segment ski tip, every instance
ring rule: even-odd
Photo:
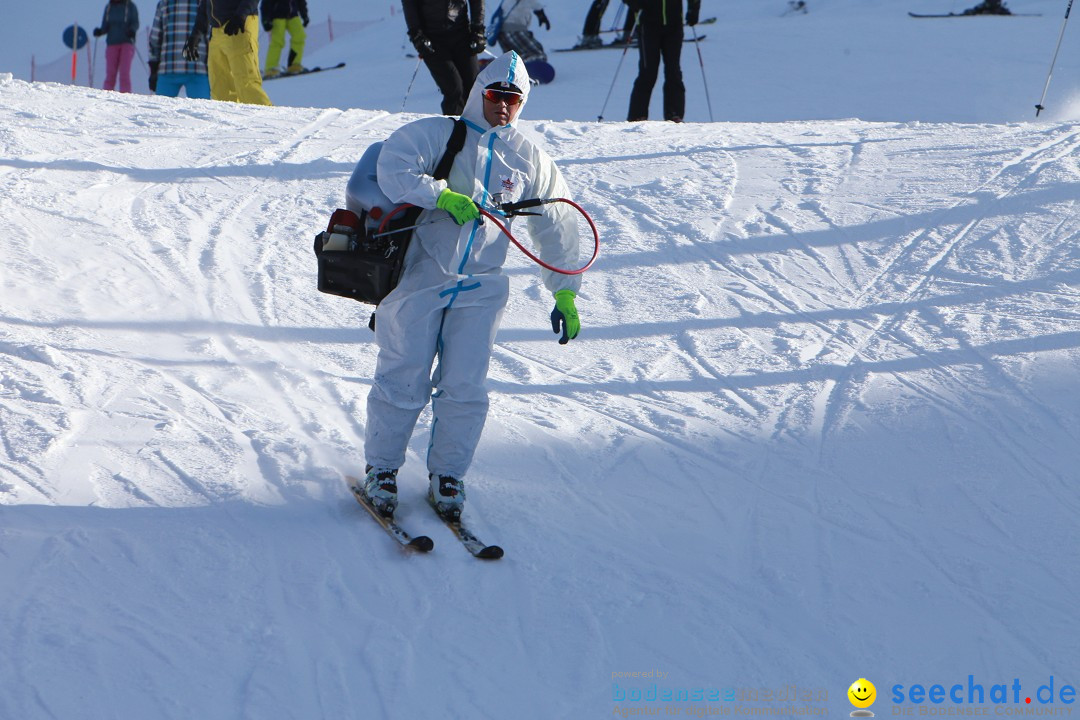
[[[484,548],[477,553],[476,557],[489,560],[499,559],[504,556],[504,551],[500,546],[492,545]]]
[[[408,547],[412,548],[419,552],[426,553],[434,549],[434,543],[432,539],[426,536],[419,536],[414,538],[408,543]]]

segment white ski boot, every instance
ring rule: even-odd
[[[364,495],[370,504],[384,517],[392,517],[398,503],[396,479],[397,469],[375,468],[368,466],[362,489]]]
[[[429,473],[429,499],[439,515],[452,521],[459,521],[466,497],[464,485],[462,480],[448,475],[438,476]]]

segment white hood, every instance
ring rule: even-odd
[[[483,90],[490,85],[496,83],[505,83],[512,84],[523,93],[522,108],[510,124],[512,127],[520,117],[528,98],[531,86],[530,78],[524,63],[516,52],[510,51],[495,59],[480,71],[470,92],[462,117],[482,128],[487,128],[488,124],[483,115]]]

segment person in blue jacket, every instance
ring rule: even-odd
[[[137,8],[131,0],[111,0],[105,7],[101,25],[93,30],[93,35],[97,37],[106,36],[106,77],[102,88],[114,91],[119,78],[119,91],[123,93],[132,92],[131,77],[131,66],[135,53],[136,33],[139,27],[139,17]]]

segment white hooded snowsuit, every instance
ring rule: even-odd
[[[380,188],[393,203],[409,203],[425,208],[418,221],[445,220],[417,228],[406,256],[406,265],[399,285],[379,304],[375,334],[379,351],[374,382],[368,398],[365,449],[367,463],[376,468],[400,468],[418,416],[431,396],[433,415],[427,460],[428,472],[462,478],[469,467],[486,419],[488,400],[485,382],[494,339],[508,296],[508,278],[501,273],[510,240],[491,222],[472,221],[459,226],[435,205],[445,187],[466,195],[493,213],[494,201],[509,202],[530,198],[569,198],[569,191],[553,161],[519,132],[514,123],[490,128],[483,113],[483,89],[492,83],[507,81],[523,91],[525,104],[531,84],[524,65],[512,51],[491,62],[476,78],[461,118],[468,124],[465,144],[454,160],[447,182],[434,180],[432,173],[444,152],[453,124],[447,117],[428,117],[404,125],[385,141],[376,167]],[[564,202],[543,206],[540,215],[528,217],[528,231],[540,258],[557,267],[577,268],[579,242],[575,211]],[[541,271],[548,290],[578,289],[581,277]]]

